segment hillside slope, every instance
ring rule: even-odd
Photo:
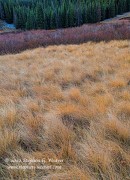
[[[130,20],[130,12],[125,13],[120,15],[115,16],[117,17],[107,19],[101,22],[106,23],[114,23],[119,20]]]
[[[42,30],[22,31],[23,32],[18,31],[10,33],[3,32],[0,36],[0,54],[13,53],[17,53],[27,49],[34,49],[34,48],[52,45],[71,44],[76,44],[85,43],[90,41],[97,42],[104,41],[119,40],[123,40],[130,39],[130,21],[128,20],[119,20],[115,21],[113,22],[115,23],[102,23],[94,24],[88,25],[90,24],[85,24],[81,27],[69,28],[53,30]]]
[[[4,179],[58,179],[72,180],[77,179],[85,180],[108,179],[118,180],[125,179],[130,179],[130,41],[112,41],[108,43],[101,42],[99,43],[88,43],[80,45],[74,45],[50,46],[46,48],[39,48],[32,51],[26,51],[20,54],[0,56],[0,150],[0,161],[1,165],[0,172],[0,176]],[[38,162],[27,163],[28,160],[46,160],[46,163]],[[51,162],[47,159],[56,159],[62,161],[57,163]]]

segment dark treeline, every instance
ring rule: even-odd
[[[0,0],[0,19],[5,20],[9,23],[14,23],[14,24],[18,30],[18,28],[23,29],[52,29],[68,27],[74,27],[79,26],[85,23],[93,23],[98,22],[105,19],[113,17],[118,14],[121,14],[125,12],[130,11],[130,0]]]

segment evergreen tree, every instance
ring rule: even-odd
[[[39,29],[43,29],[44,27],[44,15],[42,3],[37,3],[36,9],[36,13],[37,27]]]
[[[109,5],[109,14],[110,12],[109,17],[114,17],[116,14],[116,9],[115,0],[110,0]]]

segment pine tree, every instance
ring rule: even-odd
[[[44,27],[44,14],[43,10],[42,3],[38,3],[36,7],[36,12],[37,26],[38,29],[43,29]]]
[[[5,18],[5,14],[3,2],[0,2],[0,19],[4,20]]]
[[[3,5],[4,7],[5,15],[5,19],[8,23],[12,23],[13,21],[13,4],[11,0],[9,0],[7,4],[6,1]]]
[[[36,29],[36,25],[34,13],[33,11],[28,11],[27,17],[26,28],[28,30],[32,29]]]
[[[114,17],[116,14],[116,9],[115,0],[110,0],[109,5],[110,12],[109,10],[110,14],[108,15],[111,17]]]

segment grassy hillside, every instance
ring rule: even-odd
[[[112,41],[108,43],[101,42],[99,43],[88,43],[80,45],[74,45],[50,46],[46,48],[39,48],[32,51],[26,51],[20,54],[0,56],[0,143],[0,160],[1,164],[0,171],[0,177],[4,179],[51,179],[63,179],[70,180],[79,179],[83,180],[110,179],[117,180],[126,179],[130,179],[130,41]],[[46,160],[45,165],[56,165],[56,169],[44,169],[40,170],[36,168],[22,170],[19,166],[44,166],[43,162],[30,163],[22,162],[29,159]],[[54,163],[49,162],[48,158],[63,160],[63,162]]]

